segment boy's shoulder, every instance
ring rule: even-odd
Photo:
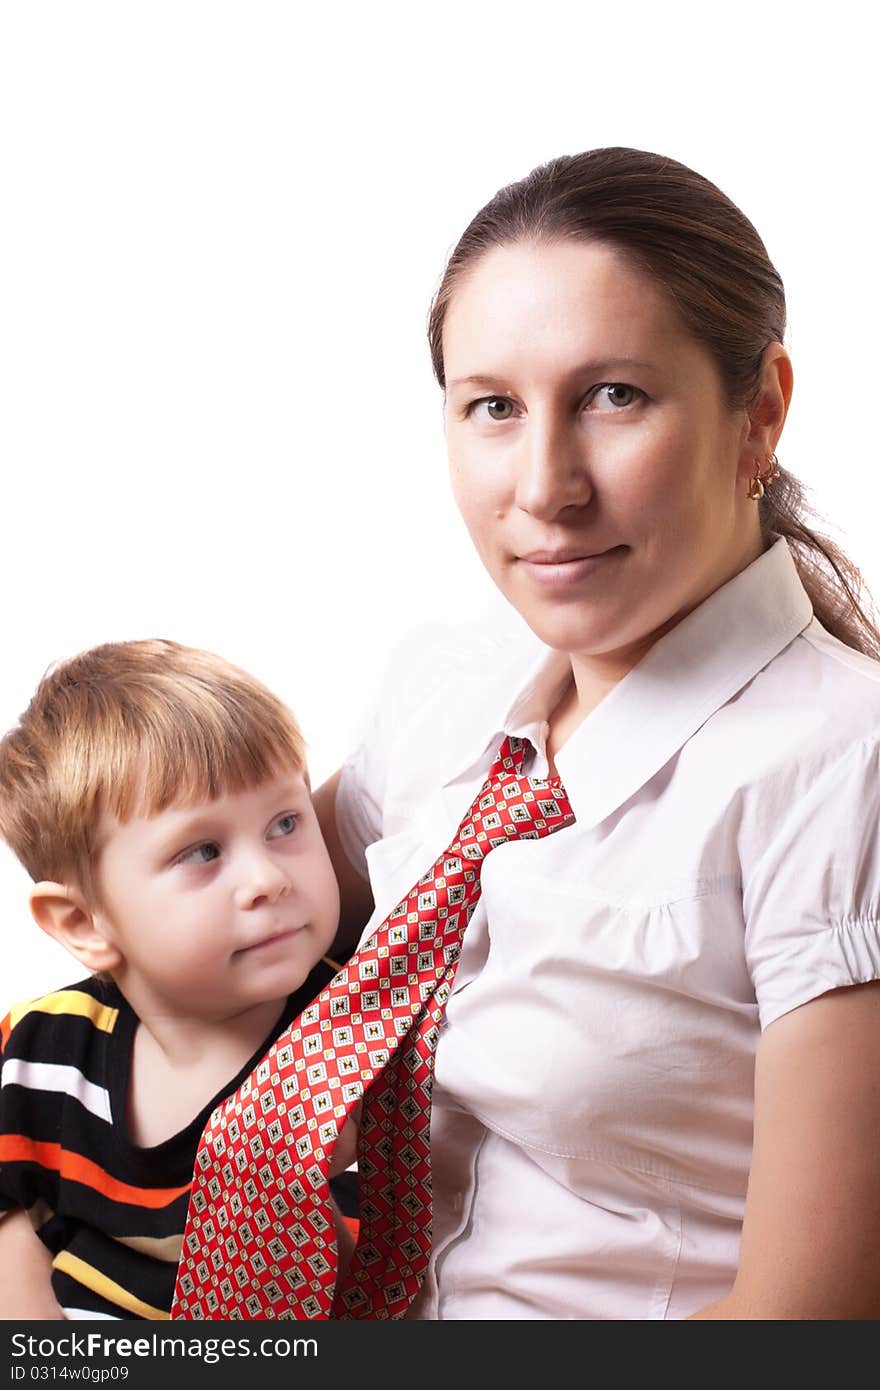
[[[3,1053],[43,1033],[70,1033],[70,1020],[78,1019],[83,1021],[74,1025],[77,1029],[109,1035],[114,1031],[125,1002],[115,985],[110,981],[89,977],[37,997],[18,1002],[11,1007],[0,1022]]]

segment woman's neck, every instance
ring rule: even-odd
[[[551,768],[555,773],[555,755],[575,730],[617,684],[636,667],[658,641],[694,610],[713,592],[750,565],[766,548],[763,539],[757,538],[738,558],[735,566],[720,582],[710,584],[700,596],[646,636],[616,651],[607,653],[570,653],[572,681],[565,689],[549,720],[550,729],[548,737],[547,754]]]

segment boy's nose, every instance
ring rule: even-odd
[[[289,876],[283,867],[269,857],[260,855],[249,860],[246,870],[242,873],[236,895],[238,907],[243,911],[262,905],[271,905],[283,898],[290,890],[291,884]]]

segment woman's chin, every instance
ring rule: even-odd
[[[613,627],[586,625],[582,623],[573,623],[549,619],[545,615],[521,613],[528,625],[535,634],[547,647],[574,656],[599,659],[617,652],[628,643]]]
[[[613,611],[599,603],[590,604],[582,602],[578,604],[541,601],[535,602],[532,597],[508,590],[506,596],[535,635],[550,648],[567,653],[600,656],[617,650],[634,640],[632,629],[632,608],[625,610],[619,600],[615,600]]]

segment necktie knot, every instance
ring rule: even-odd
[[[528,742],[516,736],[508,735],[504,739],[488,773],[486,782],[468,814],[464,818],[453,842],[469,860],[481,860],[489,851],[513,839],[540,838],[574,819],[559,777],[536,779],[522,776]],[[431,878],[432,869],[425,879]]]
[[[527,741],[515,735],[506,735],[503,740],[487,774],[487,783],[491,782],[506,775],[518,775],[522,773],[525,761],[527,749],[532,746]]]

